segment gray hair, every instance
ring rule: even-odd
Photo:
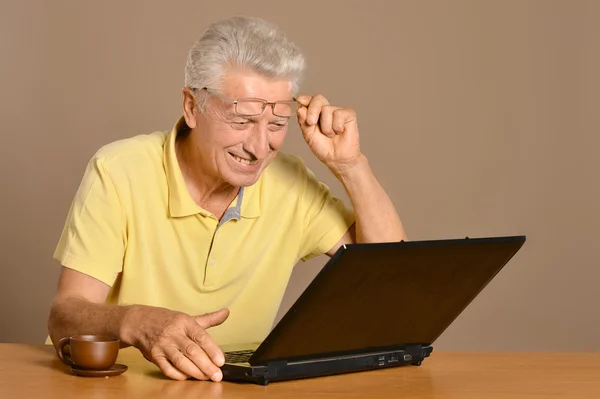
[[[305,59],[296,45],[290,41],[280,32],[276,26],[264,20],[254,17],[238,16],[212,23],[197,40],[190,49],[185,68],[185,86],[193,88],[209,87],[216,89],[220,88],[228,66],[249,69],[264,76],[271,78],[289,78],[292,84],[293,96],[298,94],[305,67]],[[204,103],[204,97],[198,100],[199,109],[203,109]]]

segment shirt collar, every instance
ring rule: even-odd
[[[205,216],[211,215],[210,213],[197,205],[192,198],[188,190],[176,156],[175,145],[177,135],[181,132],[189,129],[182,115],[176,123],[166,138],[163,150],[163,164],[167,179],[169,203],[168,204],[170,217],[183,217],[198,214]],[[231,206],[235,208],[239,198],[242,197],[240,212],[241,217],[246,218],[255,218],[260,216],[260,204],[261,200],[260,189],[262,185],[262,176],[258,182],[251,186],[241,188],[237,196],[233,201]]]

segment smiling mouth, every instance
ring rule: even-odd
[[[238,162],[244,165],[254,165],[258,163],[258,160],[248,160],[240,157],[231,153],[228,153],[230,156]]]

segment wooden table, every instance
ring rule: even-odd
[[[219,383],[195,381],[174,381],[164,378],[153,364],[149,363],[134,348],[122,349],[117,362],[129,365],[129,370],[120,376],[105,378],[89,378],[72,375],[68,368],[57,360],[51,347],[16,344],[0,344],[0,399],[23,398],[140,398],[171,397],[181,399],[277,397],[282,398],[402,398],[478,398],[534,398],[600,398],[600,353],[519,353],[435,352],[419,367],[412,366],[342,375],[284,382],[276,382],[266,386],[223,382]]]

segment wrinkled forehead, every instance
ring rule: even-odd
[[[234,100],[240,98],[256,98],[265,100],[269,102],[282,101],[287,101],[292,99],[293,82],[288,78],[270,78],[251,71],[242,71],[234,70],[226,74],[222,82],[221,90],[224,95]]]

